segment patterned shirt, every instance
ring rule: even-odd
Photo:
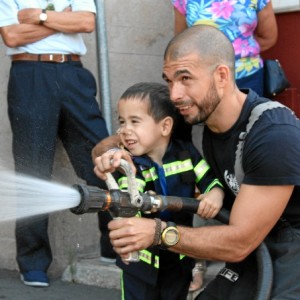
[[[171,0],[174,7],[182,14],[186,16],[186,22],[189,27],[198,24],[204,24],[214,26],[220,29],[229,39],[231,41],[234,48],[236,61],[235,65],[236,75],[236,79],[244,78],[254,73],[264,66],[260,53],[260,47],[254,36],[255,28],[256,30],[258,14],[271,0],[218,0],[214,1],[200,0]]]

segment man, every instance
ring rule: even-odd
[[[93,0],[83,1],[79,0],[33,1],[18,0],[14,1],[0,0],[0,28],[3,41],[8,46],[7,53],[12,61],[8,86],[8,109],[13,135],[13,152],[16,171],[45,179],[50,179],[52,171],[57,136],[61,139],[78,176],[87,181],[91,185],[97,185],[105,188],[104,182],[98,179],[93,172],[93,166],[90,153],[94,145],[108,135],[106,126],[95,97],[96,93],[96,85],[95,80],[90,72],[82,66],[80,57],[86,53],[86,48],[80,33],[89,33],[94,30],[96,9]],[[52,256],[47,232],[48,217],[31,220],[17,220],[16,225],[17,260],[24,283],[31,286],[49,286],[47,271],[52,260]],[[114,255],[106,234],[106,242],[102,243],[102,256]],[[102,232],[107,231],[108,214],[103,213],[100,225]],[[101,237],[105,239],[104,232]]]
[[[207,226],[198,228],[178,227],[180,237],[178,243],[168,248],[170,251],[181,253],[197,258],[227,262],[226,267],[196,299],[255,299],[256,270],[253,252],[264,240],[269,250],[273,261],[274,277],[271,299],[300,299],[299,281],[300,269],[300,149],[300,122],[288,108],[278,108],[266,111],[262,114],[246,138],[243,151],[242,164],[244,176],[239,186],[234,168],[236,147],[241,133],[245,130],[252,108],[268,100],[259,97],[251,90],[238,91],[234,78],[234,53],[231,44],[223,34],[213,27],[201,25],[190,28],[173,38],[168,45],[164,55],[163,78],[168,83],[172,100],[188,123],[193,124],[204,122],[203,148],[206,159],[225,187],[224,207],[231,210],[229,225]],[[109,225],[111,241],[117,253],[124,257],[130,252],[146,248],[152,243],[155,229],[154,221],[140,218],[113,220]],[[110,151],[97,158],[100,148],[93,149],[96,174],[105,180],[104,171],[112,172],[121,157],[129,159],[122,151]],[[193,137],[194,143],[201,137],[195,133]],[[162,226],[163,233],[166,225],[163,221]],[[162,244],[166,243],[162,234]]]

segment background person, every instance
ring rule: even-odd
[[[231,43],[222,32],[212,26],[198,25],[189,28],[172,39],[167,46],[164,57],[163,77],[169,86],[171,99],[184,117],[186,122],[193,124],[204,122],[203,146],[205,158],[224,186],[225,190],[224,207],[230,210],[229,225],[211,226],[193,228],[178,226],[180,238],[177,244],[168,249],[173,252],[185,254],[191,257],[209,260],[226,261],[225,267],[196,299],[254,299],[257,285],[257,266],[253,251],[264,241],[270,252],[273,263],[274,274],[271,299],[299,299],[300,241],[299,225],[300,221],[300,122],[288,108],[284,107],[265,111],[253,127],[246,138],[243,151],[242,163],[244,174],[239,184],[234,169],[236,147],[241,133],[245,130],[252,109],[262,103],[271,101],[260,97],[251,90],[240,91],[235,84],[234,50]],[[153,220],[142,218],[129,218],[120,220],[114,220],[109,223],[110,237],[116,252],[124,257],[131,252],[146,248],[152,243],[156,225]],[[126,158],[126,154],[121,155],[117,151],[113,156],[113,163],[110,165],[111,157],[104,159],[94,159],[96,174],[102,178],[106,170],[112,170],[121,157]],[[113,146],[112,140],[104,143],[106,149]],[[200,139],[200,135],[194,132],[193,141]],[[229,280],[227,271],[234,275],[234,280]]]
[[[235,57],[236,61],[235,66],[236,83],[239,88],[250,88],[262,97],[264,88],[263,83],[263,60],[260,53],[273,47],[277,40],[277,25],[276,20],[272,6],[271,0],[249,0],[243,1],[203,0],[171,0],[174,7],[174,30],[176,35],[188,27],[199,24],[215,26],[225,34],[232,43],[235,51]]]
[[[96,7],[93,0],[84,1],[78,0],[69,1],[65,0],[53,1],[47,6],[48,1],[28,1],[20,0],[12,1],[0,0],[0,30],[4,43],[8,47],[7,54],[12,60],[8,85],[8,110],[13,136],[13,153],[16,171],[22,173],[45,179],[51,178],[56,143],[58,137],[61,139],[77,175],[91,185],[96,185],[105,188],[105,184],[96,177],[93,172],[93,164],[90,156],[91,150],[96,143],[108,136],[106,125],[96,100],[96,81],[90,72],[82,66],[80,57],[86,53],[86,48],[80,33],[88,33],[94,31]],[[47,231],[49,218],[16,220],[17,261],[24,284],[34,286],[49,286],[47,271],[52,260],[51,250]],[[114,254],[109,242],[101,244],[102,255]],[[102,213],[101,226],[107,229],[107,222],[111,219],[107,213]]]

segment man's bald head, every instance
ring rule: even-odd
[[[164,56],[164,60],[178,60],[178,59],[191,54],[197,54],[201,62],[209,66],[216,66],[220,64],[224,64],[228,66],[234,78],[235,70],[235,65],[234,67],[235,59],[234,50],[232,45],[228,38],[219,30],[213,26],[203,25],[194,25],[174,37],[167,46]]]

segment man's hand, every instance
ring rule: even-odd
[[[113,136],[109,136],[100,141],[92,150],[92,159],[94,162],[96,158],[106,152],[112,148],[118,148],[121,141],[119,135],[111,135]]]
[[[156,222],[152,219],[149,219],[137,217],[130,218],[126,218],[116,219],[112,221],[107,225],[110,231],[110,239],[115,251],[124,259],[128,258],[129,253],[145,249],[152,245],[154,238],[156,226]]]
[[[25,8],[27,9],[23,9],[18,12],[18,17],[19,23],[24,24],[30,24],[39,25],[40,21],[39,17],[42,11],[41,9],[37,8]]]
[[[94,166],[94,171],[97,176],[103,180],[107,179],[106,173],[111,173],[115,171],[120,167],[121,159],[125,160],[130,164],[133,171],[136,172],[136,169],[132,161],[130,153],[125,150],[124,150],[116,148],[109,150],[100,156],[95,158],[94,160],[95,168]]]

